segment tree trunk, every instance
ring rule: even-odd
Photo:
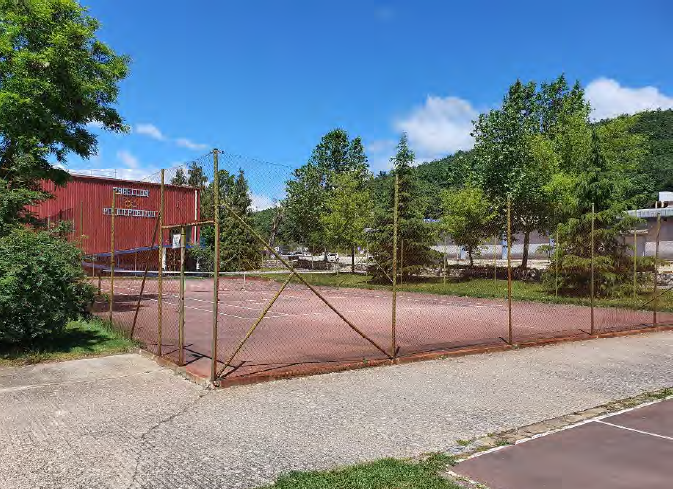
[[[472,248],[468,248],[467,251],[468,251],[468,255],[470,264],[470,268],[473,268],[474,264],[473,259]]]
[[[523,248],[522,263],[521,267],[524,269],[528,268],[527,267],[528,257],[529,253],[530,237],[530,231],[525,231],[524,236]]]
[[[352,274],[355,274],[355,247],[354,245],[351,249],[352,253],[351,268]]]

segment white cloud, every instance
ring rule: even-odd
[[[138,159],[133,155],[129,152],[125,150],[121,150],[117,152],[117,157],[121,163],[127,167],[127,169],[138,169],[140,164]]]
[[[397,141],[391,139],[372,140],[365,144],[365,150],[367,154],[371,171],[377,173],[380,171],[386,171],[391,170],[392,166],[390,159],[395,152]]]
[[[143,123],[135,125],[134,131],[138,134],[145,135],[157,140],[164,140],[166,139],[162,132],[155,125],[148,123]]]
[[[624,114],[632,114],[646,110],[665,109],[673,108],[673,97],[665,95],[655,87],[649,86],[638,88],[625,87],[615,80],[607,78],[598,78],[588,84],[585,91],[587,99],[590,103],[592,108],[592,119],[597,120],[614,117]]]
[[[469,150],[475,142],[470,134],[473,126],[471,121],[478,117],[479,112],[467,101],[457,97],[446,97],[428,96],[424,105],[415,109],[405,118],[400,119],[395,123],[396,130],[407,132],[412,149],[417,153],[417,159],[421,161],[443,156],[461,150]]]
[[[204,150],[208,148],[209,145],[196,143],[186,138],[178,138],[174,141],[178,146],[183,147],[194,150]]]
[[[259,211],[267,209],[276,206],[276,202],[268,196],[259,194],[251,193],[252,206],[251,206],[254,211]]]
[[[91,129],[102,129],[103,127],[103,123],[97,120],[94,120],[87,123],[86,126]]]
[[[138,181],[142,181],[148,177],[146,176],[153,174],[159,170],[155,168],[144,168],[140,169],[136,168],[123,168],[121,169],[112,170],[116,173],[116,178],[128,180]]]

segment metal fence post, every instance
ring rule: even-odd
[[[213,286],[213,305],[212,328],[211,353],[211,365],[210,382],[216,381],[217,371],[218,339],[219,288],[220,245],[220,223],[219,214],[220,210],[219,195],[219,153],[218,149],[213,149],[213,168],[214,172],[213,183],[214,190],[213,201],[214,229],[215,240],[214,241],[214,248],[213,271],[214,275]]]
[[[164,198],[165,176],[165,170],[161,168],[160,193],[159,224],[159,236],[158,240],[159,244],[158,251],[158,310],[157,333],[157,354],[160,358],[162,355],[162,340],[163,302],[163,276],[164,256],[163,239],[164,231],[163,227],[164,223]]]
[[[513,334],[512,311],[512,273],[511,258],[512,236],[511,227],[512,229],[511,216],[511,196],[508,196],[507,201],[507,256],[508,278],[508,342],[511,346],[513,343]]]
[[[637,230],[634,225],[633,240],[634,244],[633,251],[633,296],[634,300],[637,299],[637,256],[638,252],[637,239]]]
[[[399,284],[403,284],[404,263],[404,240],[405,239],[401,238],[400,243],[400,258],[399,269],[400,275],[399,280]]]
[[[399,199],[399,176],[396,172],[394,186],[394,198],[393,221],[392,265],[392,313],[391,336],[391,355],[394,360],[397,352],[396,337],[396,318],[397,288],[397,245],[398,223]]]
[[[448,234],[445,234],[445,244],[444,248],[443,267],[443,283],[445,286],[448,272]]]
[[[590,238],[591,254],[590,296],[590,334],[593,335],[595,330],[594,303],[595,289],[595,264],[594,262],[595,254],[595,205],[596,204],[592,203],[591,210],[591,234]]]
[[[555,296],[558,297],[559,285],[559,268],[561,255],[561,251],[559,230],[559,226],[557,224],[555,250]]]
[[[498,239],[497,234],[494,238],[494,247],[493,251],[494,257],[493,256],[494,272],[494,282],[497,281],[497,247]]]
[[[109,322],[112,323],[113,319],[114,288],[115,255],[114,251],[115,249],[115,220],[116,208],[115,203],[116,191],[113,186],[112,192],[111,215],[110,231],[111,235],[110,247],[110,293],[109,316]]]
[[[659,207],[657,203],[656,210],[657,208],[657,225],[655,239],[655,250],[654,273],[653,296],[654,301],[653,306],[653,326],[656,326],[658,322],[657,311],[658,313],[658,272],[659,250],[660,239],[661,223],[661,214],[658,210]]]
[[[179,346],[178,359],[178,363],[180,366],[184,365],[184,349],[185,335],[184,331],[185,327],[185,269],[186,247],[186,231],[185,226],[181,226],[180,231],[180,280],[179,303],[179,319],[178,340]]]

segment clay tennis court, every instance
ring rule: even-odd
[[[391,352],[392,295],[389,290],[370,290],[350,288],[316,287],[326,299],[370,340],[365,339],[352,329],[304,285],[291,283],[282,293],[225,371],[225,380],[336,370],[357,364],[364,365],[388,358],[376,346]],[[401,292],[397,298],[396,340],[398,358],[454,350],[465,347],[503,346],[508,334],[507,300],[502,299],[482,299],[441,295]],[[282,286],[278,279],[221,277],[219,299],[217,359],[222,368],[267,304]],[[512,318],[515,343],[570,336],[588,337],[590,325],[589,307],[514,301]],[[185,302],[185,361],[188,370],[206,378],[210,371],[213,299],[213,280],[205,278],[191,278],[186,281]],[[178,279],[164,279],[162,355],[177,360],[179,284]],[[134,336],[142,341],[150,351],[156,351],[158,305],[156,277],[147,279]],[[642,328],[652,324],[652,312],[610,308],[595,308],[595,333]],[[132,324],[141,284],[140,279],[115,279],[114,321],[127,328]],[[659,313],[659,323],[673,323],[673,313]]]
[[[472,458],[458,464],[454,471],[473,480],[484,484],[490,489],[560,489],[565,488],[598,489],[667,489],[673,486],[673,466],[670,461],[673,457],[673,400],[667,400],[637,409],[605,417],[571,428]]]

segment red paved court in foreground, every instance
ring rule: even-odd
[[[255,376],[304,371],[317,368],[325,370],[338,369],[344,365],[386,359],[385,355],[355,332],[304,285],[291,284],[280,296],[249,340],[233,360],[225,373],[229,377]],[[396,337],[399,357],[450,350],[468,346],[503,345],[508,333],[507,301],[499,299],[483,299],[403,292],[398,294]],[[272,280],[223,278],[220,282],[217,359],[224,364],[266,305],[281,287],[281,283]],[[589,307],[514,301],[513,314],[514,339],[518,342],[564,336],[588,336],[590,325]],[[318,287],[320,291],[336,309],[386,352],[390,352],[392,295],[389,291],[326,287]],[[186,283],[185,324],[185,359],[191,372],[207,376],[210,368],[213,297],[212,279],[188,279]],[[164,280],[162,352],[173,360],[177,358],[179,280]],[[652,323],[652,312],[598,307],[595,311],[596,332],[639,328]],[[156,351],[157,319],[157,280],[148,279],[134,336],[143,341],[149,350]],[[131,325],[141,283],[140,279],[115,279],[115,322],[127,328]],[[673,322],[673,313],[659,313],[659,322]]]
[[[673,485],[673,401],[668,400],[585,424],[482,455],[460,463],[454,470],[460,474],[494,489],[670,489]]]

